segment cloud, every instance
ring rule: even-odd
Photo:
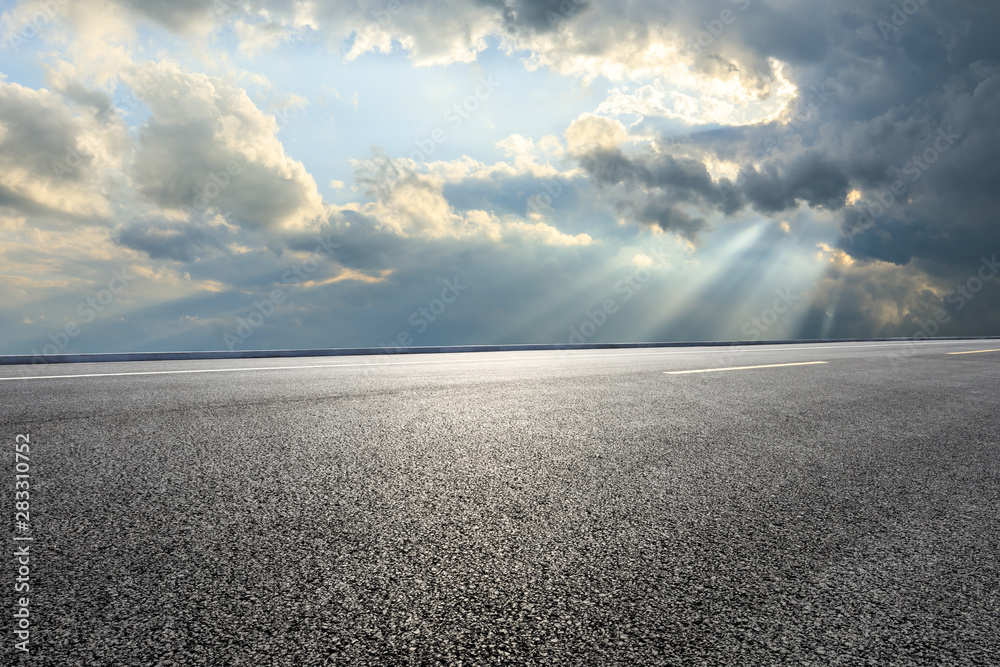
[[[606,151],[615,150],[627,137],[627,130],[621,122],[607,117],[590,113],[586,113],[571,122],[565,133],[568,147],[571,153],[580,154],[601,150]]]
[[[543,222],[531,223],[526,223],[514,220],[506,225],[507,236],[520,237],[521,241],[534,244],[547,245],[580,246],[590,245],[595,241],[586,233],[571,235],[561,232],[556,228]]]
[[[125,139],[124,128],[116,123],[104,124],[106,110],[98,93],[89,98],[82,89],[72,91],[90,103],[90,108],[72,107],[58,94],[44,89],[35,90],[0,79],[0,206],[15,212],[48,215],[57,222],[67,219],[100,219],[110,215],[111,208],[108,196],[115,187],[114,179],[120,168]]]
[[[748,201],[759,211],[767,213],[781,212],[795,207],[799,200],[810,206],[835,210],[840,208],[845,204],[849,190],[849,179],[843,168],[828,157],[822,150],[807,150],[784,162],[771,162],[759,171],[751,167],[741,171],[737,182]]]
[[[325,210],[314,179],[300,162],[287,157],[277,136],[279,125],[275,117],[261,112],[250,99],[246,92],[219,78],[183,71],[175,64],[148,62],[122,74],[125,83],[142,91],[141,98],[152,114],[140,129],[133,173],[135,189],[141,197],[165,209],[202,211],[211,208],[222,212],[238,224],[251,229],[308,227],[324,216]]]
[[[499,238],[500,222],[484,211],[456,212],[442,193],[442,179],[416,172],[413,161],[402,159],[396,160],[377,154],[372,159],[357,161],[356,166],[357,180],[376,201],[361,205],[350,205],[347,209],[361,213],[376,221],[379,227],[403,236],[433,238],[470,236],[483,234]]]
[[[523,222],[524,210],[506,214],[498,213],[491,201],[483,203],[489,208],[457,208],[452,204],[456,191],[475,181],[491,182],[495,177],[515,178],[517,173],[530,174],[540,166],[522,153],[516,163],[523,171],[505,163],[489,166],[462,160],[456,164],[434,163],[429,173],[419,173],[415,162],[405,159],[393,159],[381,154],[356,162],[357,180],[376,201],[360,205],[348,205],[341,213],[354,212],[364,216],[379,228],[405,237],[439,239],[446,238],[458,239],[469,238],[489,239],[494,242],[511,239],[549,245],[588,245],[594,241],[587,233],[566,234],[544,221]],[[527,143],[515,137],[505,144],[515,153],[528,149]],[[445,188],[451,186],[452,199],[445,196]]]
[[[224,14],[231,8],[236,8],[243,4],[237,0],[173,0],[166,2],[159,0],[113,0],[107,3],[116,8],[122,8],[137,16],[157,23],[175,32],[188,32],[204,28],[214,19]]]
[[[115,230],[114,241],[123,246],[146,253],[152,259],[167,259],[183,263],[188,263],[200,260],[214,252],[226,252],[229,244],[234,242],[236,230],[221,218],[210,221],[177,222],[168,220],[146,219],[137,220]]]
[[[522,32],[545,33],[557,30],[560,24],[585,12],[593,6],[589,0],[480,0],[484,6],[497,8],[502,12],[504,29],[511,34]]]
[[[634,155],[626,155],[622,149],[605,144],[587,143],[583,151],[578,150],[575,156],[583,170],[594,184],[619,195],[615,207],[623,220],[653,226],[663,231],[673,231],[693,241],[708,225],[707,217],[715,213],[734,214],[744,206],[744,198],[728,179],[714,180],[703,162],[685,157],[679,157],[655,148],[649,148]]]
[[[920,98],[917,105],[893,109],[868,123],[858,124],[845,134],[843,144],[830,147],[849,157],[848,174],[854,173],[860,199],[844,213],[844,248],[854,256],[904,263],[914,256],[948,264],[973,262],[980,249],[1000,247],[1000,238],[991,213],[996,201],[992,185],[1000,175],[1000,168],[991,149],[1000,139],[1000,124],[993,111],[1000,102],[1000,74],[994,67],[978,64]]]
[[[950,288],[949,283],[928,273],[918,265],[912,264],[905,267],[877,260],[855,261],[841,251],[828,249],[825,253],[830,267],[813,291],[800,328],[796,335],[805,338],[908,337],[916,335],[928,336],[927,332],[921,333],[921,324],[936,322],[939,315],[946,322],[943,329],[939,323],[933,326],[942,336],[969,328],[968,312],[957,311],[946,301]]]
[[[796,57],[816,57],[822,39],[809,18],[822,19],[814,9],[804,19],[805,2],[785,10],[747,1],[721,2],[637,3],[624,12],[611,0],[392,0],[364,0],[354,3],[303,3],[280,0],[259,1],[223,0],[164,4],[147,0],[128,0],[122,3],[133,15],[157,22],[172,32],[202,34],[213,21],[217,31],[231,24],[245,51],[267,50],[289,40],[318,36],[353,61],[369,52],[389,53],[398,44],[416,65],[431,66],[474,62],[493,37],[509,52],[528,53],[525,63],[530,68],[546,67],[556,72],[589,80],[599,76],[629,84],[617,89],[601,111],[620,113],[631,110],[701,122],[713,116],[753,122],[779,114],[791,96],[791,87],[781,73],[781,61]],[[773,28],[783,22],[794,22],[798,31],[790,35]],[[723,33],[706,32],[705,23],[721,26]],[[704,47],[697,39],[707,33],[712,42]],[[754,53],[752,47],[768,47],[772,54]],[[753,40],[753,34],[767,34],[766,40]]]

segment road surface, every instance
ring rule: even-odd
[[[233,360],[0,367],[7,510],[14,518],[15,436],[30,434],[30,526],[9,531],[10,553],[30,535],[30,656],[14,648],[16,619],[6,615],[0,663],[43,665],[587,664],[592,665],[787,664],[994,664],[1000,654],[1000,350],[996,340],[954,342],[815,344],[755,347]],[[7,558],[3,608],[17,610],[18,559]]]

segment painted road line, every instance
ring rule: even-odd
[[[978,341],[956,340],[923,340],[910,339],[902,341],[879,341],[861,344],[848,344],[838,343],[818,345],[810,344],[782,344],[778,343],[765,345],[738,343],[723,345],[659,348],[641,348],[644,352],[626,352],[627,348],[597,350],[591,349],[533,350],[538,352],[555,351],[561,354],[557,357],[531,357],[531,359],[551,359],[572,356],[576,358],[604,356],[609,353],[618,356],[640,356],[671,354],[699,354],[714,350],[725,350],[731,352],[767,352],[862,348],[872,348],[876,349],[911,345],[954,344],[972,344]],[[252,357],[181,359],[163,360],[152,359],[140,360],[106,361],[99,360],[75,362],[66,362],[78,366],[112,363],[154,363],[162,361],[240,361],[250,359],[309,359],[318,357],[314,356],[300,357]],[[404,355],[394,352],[379,354],[328,355],[335,358],[403,356],[436,353],[408,353]],[[513,352],[502,350],[498,351],[467,353],[469,354],[495,354]],[[24,366],[47,365],[32,362],[23,364],[8,364],[12,366]],[[599,351],[602,354],[580,354]],[[519,357],[516,359],[527,359],[527,357]],[[454,352],[448,354],[460,354]]]
[[[950,355],[971,354],[975,354],[993,352],[1000,352],[1000,349],[991,349],[987,350],[979,350],[956,352],[946,353]]]
[[[736,367],[716,368],[678,371],[664,371],[665,374],[675,375],[718,372],[744,370],[755,369],[783,367],[817,365],[820,364],[826,364],[829,362],[823,361],[813,361],[809,362],[803,362],[776,364]]]
[[[611,355],[590,354],[574,355],[564,356],[481,358],[467,358],[415,361],[378,361],[355,363],[341,363],[311,364],[276,366],[195,369],[182,369],[139,371],[129,371],[102,373],[57,374],[49,375],[0,377],[0,381],[84,378],[190,374],[266,371],[277,370],[352,368],[368,367],[373,368],[382,368],[396,366],[451,364],[574,359],[607,357]],[[617,354],[612,356],[649,356],[643,353]],[[386,355],[372,355],[367,358],[385,359]]]
[[[381,367],[405,365],[416,365],[457,363],[457,360],[439,360],[435,361],[404,361],[337,364],[311,364],[288,366],[245,367],[197,369],[183,369],[152,371],[137,371],[110,373],[101,373],[3,377],[0,381],[79,378],[162,375],[238,372],[245,371],[291,370],[302,369],[375,367]],[[494,360],[472,359],[466,359],[461,362],[472,363]],[[531,358],[513,358],[508,360],[526,360]]]
[[[480,363],[485,361],[562,360],[609,357],[674,355],[687,354],[705,354],[716,350],[744,354],[837,349],[860,348],[880,349],[914,344],[925,345],[935,343],[960,344],[967,341],[906,341],[902,342],[880,342],[868,344],[861,344],[806,346],[756,346],[752,345],[718,346],[692,349],[674,348],[660,351],[624,352],[617,350],[607,350],[600,354],[589,354],[576,350],[566,350],[558,356],[500,357],[487,359],[471,358],[425,361],[402,361],[335,364],[315,364],[288,366],[249,367],[120,372],[114,373],[103,373],[0,377],[0,381],[59,379],[83,377],[105,377],[229,372],[351,367],[440,364],[463,363]],[[387,354],[367,356],[381,359],[398,355]],[[709,369],[701,372],[711,372],[731,369]],[[87,362],[92,363],[110,363],[106,362]]]

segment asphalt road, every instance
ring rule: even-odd
[[[378,665],[439,664],[731,665],[997,664],[1000,654],[1000,352],[948,354],[1000,347],[995,341],[646,350],[18,366],[0,368],[6,511],[14,515],[15,435],[30,433],[30,528],[8,533],[7,554],[30,535],[30,656],[14,649],[16,558],[4,559],[2,663],[49,665]],[[755,365],[768,367],[681,375],[668,372]]]

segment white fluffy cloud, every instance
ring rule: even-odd
[[[276,117],[262,113],[244,91],[219,78],[184,71],[170,63],[146,63],[123,74],[123,80],[135,90],[152,115],[139,131],[139,145],[135,157],[135,188],[141,196],[165,209],[202,211],[210,207],[224,212],[238,224],[254,229],[274,227],[292,229],[309,227],[324,216],[324,207],[313,178],[301,163],[288,157],[277,135],[279,124]]]
[[[476,209],[457,210],[444,195],[444,186],[470,179],[488,181],[498,173],[510,177],[516,174],[532,175],[541,166],[521,154],[521,163],[486,165],[466,159],[455,163],[434,163],[429,173],[418,173],[416,164],[406,159],[393,160],[383,156],[356,162],[360,181],[375,201],[364,204],[350,204],[343,209],[363,214],[376,222],[381,229],[406,237],[437,239],[458,239],[467,238],[488,239],[495,242],[507,241],[528,242],[544,245],[589,245],[594,241],[588,233],[566,234],[547,222],[535,219],[529,223],[525,222],[516,215],[499,215],[492,210]],[[515,137],[507,144],[513,148],[528,149],[523,139]]]
[[[622,122],[602,116],[587,113],[572,121],[565,133],[570,153],[580,154],[596,150],[613,150],[626,140],[628,133]]]
[[[96,109],[83,104],[71,105],[57,93],[45,89],[35,90],[0,79],[0,208],[13,212],[39,214],[55,221],[108,218],[112,213],[110,197],[115,193],[127,144],[123,125],[105,117]]]

